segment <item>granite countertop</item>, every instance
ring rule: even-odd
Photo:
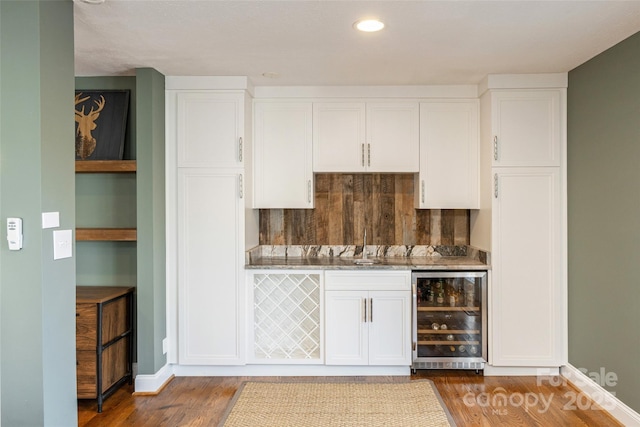
[[[373,264],[359,265],[354,262],[362,257],[362,246],[260,246],[247,252],[245,269],[365,269],[408,270],[486,270],[490,269],[489,254],[468,246],[367,246],[368,259],[373,260]]]

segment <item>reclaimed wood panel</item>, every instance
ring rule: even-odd
[[[414,205],[414,176],[410,174],[315,174],[315,210],[276,209],[260,210],[260,245],[362,245],[364,228],[367,228],[368,245],[468,245],[470,239],[469,210],[415,210]]]

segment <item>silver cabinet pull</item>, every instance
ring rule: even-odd
[[[367,303],[366,298],[363,298],[364,312],[364,317],[363,319],[365,324],[367,321]]]
[[[422,202],[424,205],[425,201],[425,182],[423,179],[421,182],[421,196]]]
[[[494,197],[497,198],[498,198],[498,176],[497,174],[498,173],[494,174]]]
[[[415,318],[417,311],[417,283],[412,283],[412,308],[411,312],[412,314],[412,318],[413,332],[414,334],[412,342],[412,351],[416,351],[417,346],[416,337],[416,318]]]
[[[366,144],[361,144],[361,163],[363,167],[365,166],[365,162],[364,145]]]
[[[366,165],[371,166],[371,149],[370,144],[367,144],[368,150],[368,164]]]
[[[239,139],[238,149],[239,147],[238,154],[239,162],[242,162],[243,160],[243,139],[241,136]]]
[[[372,324],[373,320],[373,299],[371,298],[369,299],[370,303],[369,312],[370,321]]]
[[[494,160],[497,161],[498,159],[498,137],[496,136],[494,136]]]
[[[311,203],[311,180],[308,180],[308,203]]]
[[[239,176],[239,196],[242,200],[243,196],[243,176],[241,173]]]

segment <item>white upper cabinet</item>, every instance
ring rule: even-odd
[[[361,172],[365,170],[365,148],[366,142],[365,129],[365,103],[313,103],[313,172]]]
[[[560,150],[562,138],[561,107],[561,91],[552,89],[533,89],[523,90],[493,91],[492,96],[493,166],[560,166]]]
[[[416,208],[429,209],[478,209],[479,199],[479,104],[477,99],[470,100],[453,100],[420,102],[420,170],[416,184]]]
[[[366,168],[368,172],[419,172],[419,107],[417,102],[394,102],[392,103],[366,103],[366,109],[367,149]]]
[[[314,192],[312,164],[312,102],[294,102],[261,100],[254,102],[254,208],[286,208],[290,209],[313,208]]]
[[[313,156],[314,172],[417,172],[419,167],[418,157],[419,151],[419,110],[417,102],[374,102],[368,103],[322,102],[313,104]]]
[[[196,92],[186,91],[176,93],[176,135],[178,143],[177,160],[177,167],[243,167],[244,92],[210,92],[202,91]]]

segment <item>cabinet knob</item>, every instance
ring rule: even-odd
[[[238,149],[238,156],[239,162],[242,162],[243,160],[243,138],[241,137],[239,138]]]
[[[497,198],[498,198],[498,176],[497,174],[498,173],[494,174],[494,197]]]
[[[494,136],[494,160],[497,161],[498,159],[498,137],[496,136]]]

